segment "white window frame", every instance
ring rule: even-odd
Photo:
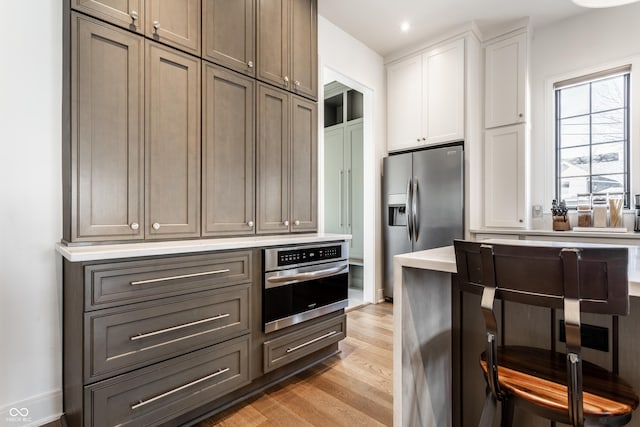
[[[551,206],[551,202],[556,196],[556,123],[556,112],[555,83],[591,75],[626,66],[631,66],[629,102],[630,113],[629,122],[629,132],[630,144],[629,148],[630,200],[630,210],[634,210],[634,194],[640,194],[640,56],[633,56],[595,66],[582,68],[565,73],[549,77],[544,80],[544,125],[545,129],[544,134],[545,138],[544,145],[544,156],[545,164],[533,169],[544,170],[544,210],[548,211]]]

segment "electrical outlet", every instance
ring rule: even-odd
[[[532,205],[532,218],[541,218],[543,215],[542,210],[542,206],[540,205]]]

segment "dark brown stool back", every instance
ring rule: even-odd
[[[594,313],[615,316],[628,314],[629,306],[627,268],[628,250],[622,247],[580,247],[582,248],[493,244],[455,240],[454,244],[457,269],[457,280],[464,286],[478,287],[482,292],[481,309],[486,324],[487,346],[481,361],[487,382],[488,393],[480,425],[491,425],[497,400],[502,402],[502,426],[512,425],[513,405],[518,405],[554,421],[583,426],[585,420],[596,420],[601,425],[619,426],[627,423],[638,404],[638,396],[629,385],[610,372],[581,359],[580,313]],[[495,299],[564,310],[567,355],[543,349],[516,347],[497,347],[498,331],[494,308]],[[596,408],[590,403],[586,414],[583,404],[583,387],[589,385],[588,396],[602,392],[603,403]],[[556,387],[566,391],[566,400],[553,397],[552,390]]]

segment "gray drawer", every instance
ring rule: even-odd
[[[251,281],[251,251],[236,252],[135,261],[91,265],[85,266],[85,311],[139,302],[197,291]]]
[[[84,388],[85,421],[84,425],[97,427],[118,425],[122,426],[155,425],[159,424],[222,396],[249,383],[249,363],[248,359],[249,335],[210,347],[95,384]]]
[[[89,348],[85,353],[85,382],[92,382],[190,351],[247,333],[250,328],[250,284],[243,284],[210,291],[200,292],[147,303],[142,303],[85,313],[85,342]]]
[[[286,364],[317,351],[326,346],[346,338],[346,315],[341,316],[318,323],[312,325],[307,328],[267,341],[263,345],[264,356],[263,360],[265,373],[276,369]]]

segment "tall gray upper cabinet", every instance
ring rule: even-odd
[[[317,227],[317,110],[315,103],[264,84],[258,84],[257,89],[257,196],[257,233],[266,233],[296,231],[314,231]]]
[[[203,58],[248,75],[255,76],[255,6],[256,0],[202,0],[203,29],[202,52]]]
[[[63,233],[63,242],[75,243],[251,235],[257,233],[309,232],[317,229],[316,175],[317,111],[315,103],[317,88],[317,0],[63,0]],[[260,97],[257,88],[258,80],[277,97]],[[280,96],[283,104],[273,101]],[[280,131],[282,139],[274,137]]]
[[[317,100],[317,0],[258,0],[257,23],[258,40],[257,57],[257,78],[281,88]]]
[[[193,54],[199,55],[201,43],[201,0],[168,1],[164,0],[71,0],[72,8],[88,14],[110,23],[147,36],[152,39],[169,45]]]
[[[144,166],[143,162],[144,110],[144,40],[137,35],[111,27],[96,20],[73,13],[71,17],[71,159],[70,202],[65,207],[72,220],[65,222],[65,235],[70,235],[71,241],[88,241],[138,239],[143,239],[143,204]]]
[[[145,126],[145,209],[146,217],[145,233],[147,238],[167,238],[198,237],[200,233],[200,82],[200,59],[154,42],[147,40],[145,48],[146,55]]]

